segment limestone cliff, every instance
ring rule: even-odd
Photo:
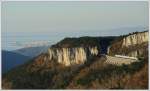
[[[107,46],[109,45],[111,41],[112,41],[117,37],[109,36],[107,37],[87,37],[71,38],[66,38],[62,40],[54,45],[53,45],[49,48],[47,53],[48,55],[48,60],[54,60],[56,62],[63,64],[67,66],[77,64],[82,64],[87,61],[89,61],[92,57],[97,55],[101,53],[105,53],[102,51],[105,51]]]
[[[135,57],[143,55],[145,52],[148,52],[148,31],[143,31],[145,32],[139,32],[131,34],[124,36],[121,38],[120,39],[120,40],[114,42],[109,46],[108,50],[108,54],[113,55],[118,54],[122,55],[131,56]]]
[[[120,38],[111,38],[113,37],[107,38],[101,38],[97,37],[93,38],[88,37],[78,38],[65,38],[65,39],[61,41],[49,48],[47,54],[48,54],[47,59],[49,60],[53,60],[58,63],[63,64],[66,66],[68,66],[76,64],[82,64],[87,61],[94,56],[96,56],[101,53],[103,53],[103,49],[104,51],[105,47],[108,47],[109,45],[108,52],[109,50],[108,54],[114,54],[114,55],[118,54],[123,55],[136,57],[139,55],[143,55],[146,51],[148,48],[148,32],[139,32],[135,33],[123,36]],[[114,41],[116,42],[112,42],[112,44],[109,42]],[[112,39],[117,39],[117,41],[115,40]]]
[[[67,66],[74,64],[81,64],[88,60],[89,58],[95,55],[98,55],[98,47],[94,46],[96,47],[84,47],[86,48],[82,47],[68,48],[49,48],[48,50],[48,54],[49,60],[55,60],[59,63],[63,64]]]
[[[118,54],[122,55],[133,56],[135,57],[139,55],[143,55],[148,49],[148,32],[139,32],[141,33],[136,33],[128,35],[126,35],[120,38],[118,37],[90,37],[72,38],[66,38],[56,44],[51,46],[48,50],[45,57],[44,58],[44,62],[46,63],[52,61],[68,66],[76,64],[82,64],[91,59],[91,58],[100,54],[105,54],[105,52],[108,46],[109,46],[108,50],[108,54],[112,54],[114,55]],[[117,38],[117,42],[116,40]],[[113,42],[114,41],[116,42]]]
[[[128,36],[124,38],[123,39],[122,47],[126,47],[138,44],[141,44],[145,42],[148,42],[148,32],[140,32],[142,33],[133,34]]]

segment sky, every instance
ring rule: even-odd
[[[70,37],[91,36],[109,36],[125,34],[130,32],[137,31],[143,31],[145,27],[148,27],[148,2],[144,1],[129,1],[111,2],[109,1],[105,2],[99,1],[91,2],[93,1],[87,2],[80,1],[78,2],[69,2],[65,1],[61,2],[60,1],[54,2],[55,1],[43,2],[33,2],[29,1],[23,2],[24,1],[20,2],[15,1],[17,2],[2,2],[2,49],[9,50],[13,50],[27,46],[26,44],[31,44],[34,42],[36,46],[37,41],[38,42],[43,43],[48,42],[48,44],[52,44],[56,43],[62,39],[66,37]]]

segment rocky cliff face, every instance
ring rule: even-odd
[[[117,37],[110,36],[108,37],[88,37],[72,38],[66,38],[62,40],[54,45],[51,46],[48,50],[48,60],[54,60],[56,62],[63,64],[67,66],[77,64],[82,64],[87,61],[89,61],[92,57],[97,55],[101,53],[104,53],[106,51],[106,47],[110,44],[110,42],[114,40]]]
[[[124,38],[123,39],[122,47],[126,47],[138,44],[141,44],[145,42],[148,42],[148,32],[144,32],[140,33],[134,34],[128,36]]]
[[[96,47],[85,47],[87,48],[82,47],[68,48],[49,48],[48,51],[48,59],[51,60],[55,60],[59,63],[63,64],[67,66],[74,64],[81,64],[88,60],[90,58],[95,55],[98,55],[98,47],[94,46]]]
[[[109,46],[108,50],[108,54],[113,55],[118,54],[122,55],[131,56],[135,57],[143,55],[145,52],[148,52],[148,31],[144,31],[146,32],[140,32],[132,34],[125,36],[120,40],[115,42],[111,45]]]
[[[104,47],[101,45],[107,46],[105,45],[110,45],[108,49],[109,52],[107,53],[109,54],[113,53],[114,55],[117,54],[123,55],[137,57],[135,56],[141,55],[147,50],[148,34],[148,32],[139,32],[141,33],[136,33],[124,36],[118,41],[113,42],[115,43],[110,44],[106,44],[106,41],[112,41],[112,40],[105,38],[104,39],[100,38],[95,38],[90,41],[88,41],[91,38],[86,39],[84,38],[83,40],[81,37],[80,41],[82,40],[82,43],[81,41],[78,46],[75,42],[77,42],[80,40],[78,39],[67,39],[63,40],[55,45],[48,49],[48,55],[47,59],[50,60],[54,60],[57,62],[66,66],[68,66],[76,64],[82,64],[87,61],[94,56],[97,56],[100,52],[101,54]],[[86,40],[87,41],[89,42],[87,44]],[[93,43],[94,45],[91,44]]]

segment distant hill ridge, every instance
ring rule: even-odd
[[[28,47],[15,50],[13,50],[13,52],[21,54],[32,58],[37,56],[42,53],[46,52],[49,46],[38,46],[36,47]]]
[[[15,67],[25,63],[26,62],[30,59],[30,57],[22,55],[21,54],[9,51],[2,50],[2,73],[4,73]]]

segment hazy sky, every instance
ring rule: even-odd
[[[79,1],[81,2],[2,2],[2,42],[6,42],[4,46],[8,45],[7,41],[12,41],[12,38],[5,39],[7,38],[5,37],[20,36],[25,36],[19,39],[24,38],[24,41],[27,40],[27,36],[32,36],[41,37],[48,40],[53,41],[61,38],[67,36],[74,36],[81,33],[81,31],[84,36],[84,32],[87,36],[88,35],[92,34],[92,31],[96,31],[102,34],[110,35],[110,34],[114,33],[114,31],[110,31],[115,29],[116,28],[137,27],[148,27],[148,2],[141,1],[139,2],[107,2],[83,2]],[[109,30],[109,32],[105,33],[104,34],[104,30]]]

